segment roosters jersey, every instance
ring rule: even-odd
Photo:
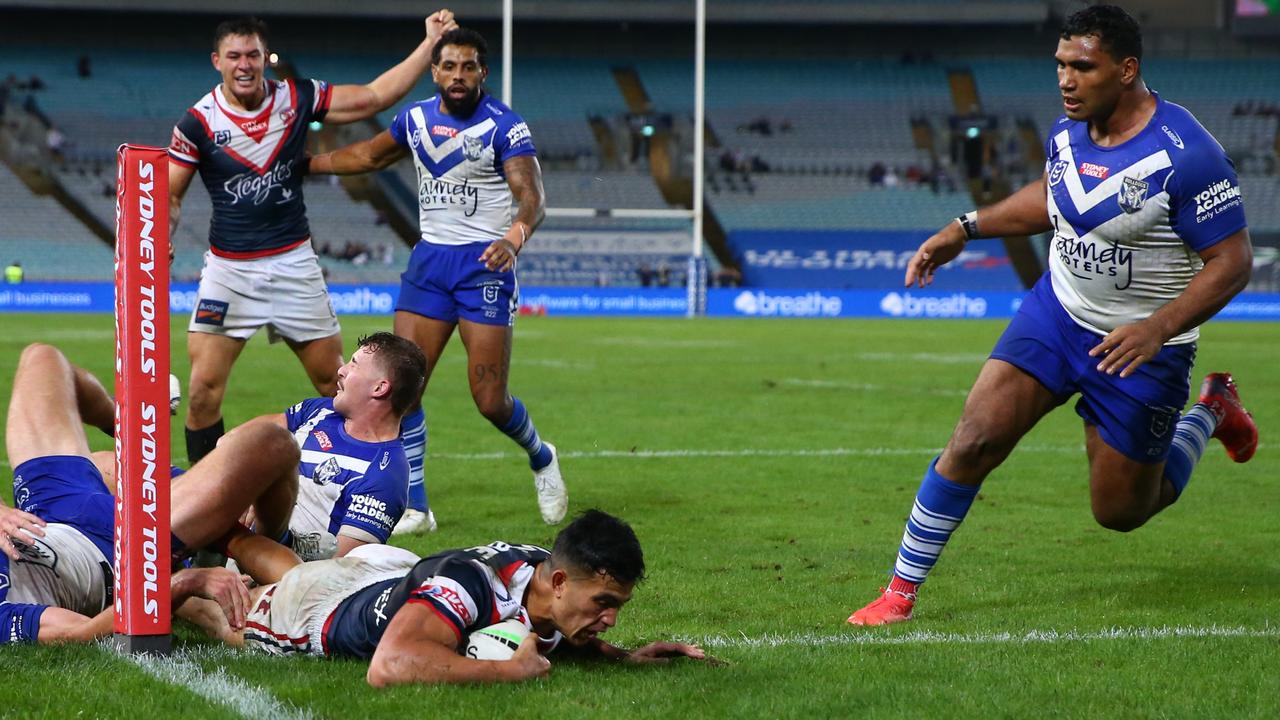
[[[308,123],[323,119],[329,108],[332,89],[326,82],[303,79],[268,82],[268,93],[260,109],[247,112],[232,108],[222,93],[221,84],[197,102],[175,126],[167,154],[174,162],[198,169],[213,204],[209,238],[213,253],[239,259],[270,255],[296,246],[310,237],[302,191],[302,178],[306,171],[305,144]]]
[[[427,606],[451,628],[460,644],[469,632],[515,617],[532,629],[527,612],[523,606],[524,595],[536,569],[550,554],[545,548],[529,545],[511,545],[498,541],[485,546],[445,551],[419,561],[405,578],[388,580],[368,586],[344,600],[325,622],[323,647],[326,654],[370,658],[393,615],[406,604],[416,603]],[[551,638],[539,638],[539,651],[545,653],[554,649],[562,638],[558,632]]]
[[[1080,326],[1103,335],[1119,326],[1143,320],[1181,294],[1204,264],[1197,254],[1247,226],[1236,173],[1223,148],[1185,108],[1156,97],[1157,110],[1145,128],[1133,138],[1115,147],[1098,147],[1090,138],[1087,123],[1061,118],[1052,130],[1046,153],[1048,211],[1055,230],[1049,256],[1054,293],[1062,305]],[[1170,339],[1169,344],[1187,344],[1198,339],[1198,327]]]
[[[302,452],[298,470],[298,493],[290,524],[296,543],[310,536],[310,541],[331,549],[334,537],[344,535],[368,542],[385,543],[407,506],[408,464],[400,438],[379,442],[367,442],[350,437],[344,428],[345,418],[334,410],[332,398],[313,398],[285,410],[286,422]],[[330,552],[317,557],[307,556],[307,560],[319,559]]]
[[[487,244],[503,236],[512,222],[512,195],[503,171],[503,163],[511,157],[536,154],[530,132],[525,122],[508,107],[487,95],[482,95],[474,112],[467,119],[441,113],[438,95],[409,105],[398,112],[389,130],[394,140],[411,151],[417,171],[421,240],[446,245]]]

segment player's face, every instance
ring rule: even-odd
[[[358,407],[359,403],[371,397],[385,393],[388,389],[385,385],[389,384],[375,356],[365,348],[360,348],[352,355],[350,360],[341,367],[337,374],[337,391],[334,397],[334,409],[345,416],[350,417],[352,410]]]
[[[1100,39],[1092,34],[1059,40],[1056,54],[1058,83],[1062,97],[1065,114],[1073,120],[1080,121],[1109,117],[1116,106],[1123,88],[1122,79],[1124,68],[1111,54],[1100,46]]]
[[[266,47],[258,35],[230,35],[223,38],[219,44],[218,50],[212,57],[214,66],[222,76],[225,90],[243,107],[249,109],[256,108],[265,97],[265,89],[263,81],[266,61]]]
[[[594,574],[586,577],[565,576],[564,582],[557,587],[557,594],[553,603],[553,617],[557,628],[568,642],[575,645],[582,645],[616,625],[619,610],[631,599],[634,585],[623,585],[607,575]]]
[[[480,66],[476,48],[468,46],[446,45],[441,50],[439,63],[432,65],[432,77],[439,91],[447,112],[452,115],[466,116],[471,113],[479,99],[482,85],[487,75],[487,69]]]

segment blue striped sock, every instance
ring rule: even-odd
[[[427,513],[428,505],[423,468],[428,437],[424,411],[421,407],[406,415],[401,424],[401,436],[409,466],[408,504],[410,508]]]
[[[936,471],[937,457],[929,465],[917,494],[913,508],[908,520],[894,569],[894,576],[918,586],[924,582],[950,537],[963,520],[979,490],[979,486],[966,486],[948,480]]]
[[[530,467],[536,471],[546,467],[552,460],[552,453],[541,440],[522,401],[518,398],[513,397],[513,412],[506,424],[499,426],[495,423],[499,429],[526,450],[530,458]]]
[[[1201,457],[1217,425],[1217,419],[1205,405],[1196,403],[1182,418],[1177,424],[1172,443],[1165,467],[1165,476],[1174,487],[1179,497],[1185,489],[1197,464]]]

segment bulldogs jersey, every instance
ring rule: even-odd
[[[300,552],[306,561],[332,555],[332,540],[339,534],[368,542],[385,543],[407,504],[408,465],[400,438],[382,442],[366,442],[350,437],[344,429],[345,419],[334,410],[332,398],[313,398],[300,403],[285,411],[286,422],[301,450],[297,500],[290,522],[290,529],[295,538],[295,549],[308,550],[300,545],[316,542],[330,550],[325,553]]]
[[[1197,254],[1247,226],[1234,167],[1221,146],[1185,108],[1156,97],[1156,113],[1140,133],[1117,147],[1099,147],[1091,141],[1087,123],[1060,118],[1051,134],[1046,155],[1048,210],[1055,232],[1049,255],[1053,289],[1058,300],[1079,325],[1103,335],[1119,326],[1141,321],[1181,294],[1204,264]],[[1170,339],[1169,344],[1189,343],[1198,339],[1198,327]]]
[[[0,551],[0,644],[7,642],[35,641],[39,618],[46,606],[66,608],[87,616],[95,615],[111,603],[110,583],[113,577],[110,564],[101,549],[74,527],[56,522],[44,526],[45,534],[26,543],[14,541],[14,546],[23,557],[16,562]]]
[[[536,569],[551,554],[544,548],[528,545],[510,545],[501,541],[474,548],[444,551],[422,560],[403,579],[383,581],[366,587],[343,601],[326,621],[323,645],[325,654],[371,658],[392,616],[404,605],[414,603],[427,606],[454,631],[460,644],[469,632],[514,617],[532,629],[523,603],[524,595]],[[539,638],[539,650],[544,653],[554,650],[563,637],[558,632],[550,639]]]
[[[440,112],[438,95],[409,105],[397,114],[389,130],[395,141],[410,150],[417,168],[421,239],[428,242],[447,245],[463,245],[471,243],[491,243],[506,232],[512,222],[512,196],[503,171],[503,162],[512,157],[536,154],[529,130],[525,122],[509,108],[488,95],[483,95],[471,117],[459,118]]]
[[[308,123],[322,120],[328,111],[332,89],[326,82],[299,79],[283,81],[267,81],[268,93],[261,108],[250,113],[231,108],[219,85],[190,108],[174,129],[168,155],[175,162],[198,170],[214,206],[209,235],[213,253],[226,257],[241,259],[275,254],[300,244],[310,236],[302,193],[302,178],[306,170],[305,143]]]

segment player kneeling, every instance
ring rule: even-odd
[[[584,654],[634,662],[652,662],[682,656],[703,659],[700,647],[659,641],[630,652],[614,646],[598,637],[616,624],[618,614],[645,573],[639,540],[626,522],[602,512],[590,509],[559,533],[552,549],[499,542],[472,548],[447,551],[422,559],[400,548],[366,544],[342,558],[294,565],[276,582],[257,587],[245,629],[224,636],[231,643],[278,655],[306,654],[370,659],[367,681],[377,687],[399,684],[518,681],[547,674],[551,665],[544,655],[565,644]],[[469,633],[513,617],[532,631],[509,661],[476,660],[459,654]],[[255,563],[258,553],[248,551],[240,566],[263,581],[271,571]]]

